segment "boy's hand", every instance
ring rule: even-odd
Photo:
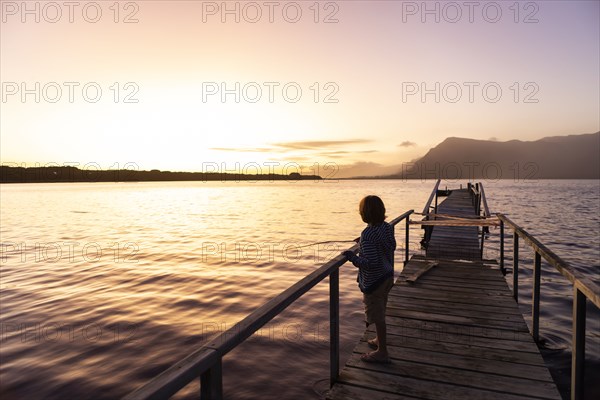
[[[355,256],[355,253],[353,251],[347,250],[343,252],[343,254],[348,260],[352,260]]]

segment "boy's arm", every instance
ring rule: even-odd
[[[378,255],[376,245],[371,241],[362,239],[361,242],[361,255],[356,255],[351,252],[346,252],[352,254],[347,254],[348,260],[352,262],[354,266],[363,269],[368,269],[370,265],[370,260],[376,260]]]

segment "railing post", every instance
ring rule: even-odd
[[[519,253],[519,237],[516,231],[513,234],[513,295],[516,302],[518,303],[518,288],[519,286],[518,281],[519,271],[518,267],[519,259],[518,261]]]
[[[330,387],[332,387],[337,380],[339,375],[339,269],[335,269],[330,275],[329,279],[330,287]]]
[[[483,261],[484,246],[485,234],[485,232],[482,228],[481,233],[481,241],[480,256]]]
[[[540,253],[536,251],[535,254],[535,258],[533,274],[532,307],[532,334],[533,338],[537,343],[539,338],[539,316],[540,294],[541,268],[541,257]]]
[[[504,222],[500,220],[500,268],[504,276],[505,274],[506,276],[505,267],[504,244],[505,239]]]
[[[571,384],[571,400],[580,400],[584,398],[584,377],[585,355],[585,340],[586,318],[586,296],[579,290],[575,286],[573,300],[573,321],[572,344],[572,361]]]
[[[409,214],[406,218],[405,233],[405,257],[404,264],[405,266],[407,262],[408,264],[409,256],[409,232],[410,220],[410,216]]]
[[[220,358],[212,367],[201,374],[200,379],[200,389],[201,393],[200,396],[201,400],[220,400],[223,398],[222,383],[222,359]]]

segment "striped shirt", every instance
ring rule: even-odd
[[[369,225],[362,231],[360,239],[360,248],[359,255],[354,256],[350,260],[358,269],[357,281],[358,281],[360,290],[364,293],[369,293],[373,291],[383,282],[390,277],[393,277],[393,261],[396,244],[394,233],[394,227],[385,222],[373,226]]]

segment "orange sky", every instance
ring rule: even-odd
[[[585,133],[599,131],[599,2],[591,1],[513,2],[478,2],[472,10],[458,2],[421,2],[359,1],[315,2],[227,2],[228,14],[220,2],[182,1],[150,1],[120,2],[116,8],[113,1],[81,2],[71,10],[61,2],[26,2],[1,1],[0,70],[2,84],[0,157],[3,163],[96,163],[104,169],[131,161],[143,169],[202,171],[206,163],[224,163],[233,169],[237,163],[297,163],[308,166],[332,163],[368,173],[387,172],[421,155],[448,136],[505,140],[534,140],[544,136]]]

